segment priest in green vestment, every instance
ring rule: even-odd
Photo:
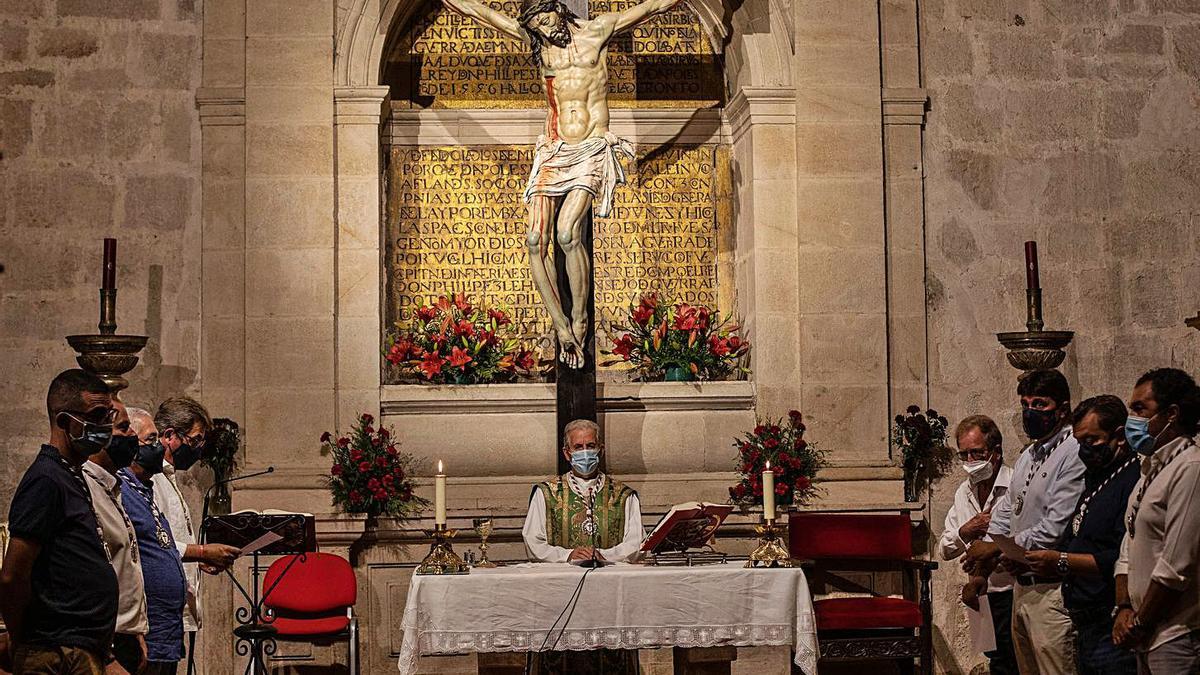
[[[645,533],[641,521],[640,503],[636,492],[600,470],[603,447],[597,424],[589,420],[575,420],[565,426],[563,454],[572,467],[568,473],[535,485],[522,533],[531,560],[557,563],[597,559],[613,562],[631,562],[636,560]],[[532,654],[529,671],[538,675],[632,675],[638,672],[636,650],[593,650],[589,651],[543,652]],[[582,605],[578,611],[588,611]]]

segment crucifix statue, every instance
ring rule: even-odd
[[[446,6],[526,45],[543,77],[548,107],[544,131],[537,141],[531,174],[524,195],[529,211],[528,247],[533,281],[550,315],[559,347],[559,359],[567,368],[582,369],[585,362],[585,342],[589,333],[588,307],[591,296],[591,260],[583,244],[584,228],[589,227],[591,210],[600,218],[609,216],[616,186],[626,181],[619,156],[634,157],[632,145],[609,131],[607,48],[613,36],[675,6],[681,0],[647,0],[623,11],[603,14],[592,19],[582,18],[560,0],[523,0],[519,17],[512,17],[474,0],[442,0]],[[567,317],[557,282],[554,241],[563,249],[571,302],[571,317]]]

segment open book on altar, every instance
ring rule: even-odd
[[[641,551],[658,553],[700,548],[708,544],[719,527],[734,509],[734,505],[700,502],[688,502],[673,506],[654,528],[641,545]]]

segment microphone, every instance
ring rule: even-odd
[[[200,528],[199,537],[200,541],[204,541],[203,535],[205,530],[205,523],[209,509],[210,497],[212,490],[218,486],[251,478],[273,473],[275,469],[274,465],[268,467],[264,470],[248,474],[232,477],[217,481],[205,491],[203,498],[202,515],[200,523]]]

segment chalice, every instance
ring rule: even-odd
[[[486,569],[497,567],[496,563],[489,561],[487,557],[488,543],[488,537],[493,533],[493,520],[489,517],[473,519],[474,531],[481,537],[480,550],[481,557],[479,562],[473,566]]]

